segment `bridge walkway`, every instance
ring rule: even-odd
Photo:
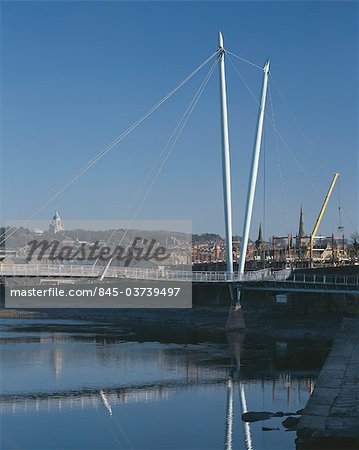
[[[359,294],[359,273],[354,275],[338,274],[323,274],[301,273],[287,269],[276,271],[269,269],[264,269],[256,271],[248,271],[239,276],[228,272],[210,271],[171,270],[164,267],[153,269],[133,267],[110,267],[107,272],[106,279],[128,279],[150,281],[172,281],[196,283],[227,283],[244,290],[269,290],[289,292],[315,292]],[[0,263],[0,277],[28,277],[71,278],[88,278],[96,279],[100,277],[103,267],[88,265],[75,265],[15,264],[8,264]]]

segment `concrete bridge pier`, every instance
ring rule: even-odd
[[[245,329],[246,327],[241,304],[235,301],[240,293],[237,288],[232,285],[229,286],[232,302],[229,313],[227,321],[226,330],[230,332],[233,331],[240,331]]]

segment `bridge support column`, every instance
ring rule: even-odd
[[[236,300],[239,296],[240,293],[238,288],[235,288],[232,283],[229,287],[231,295],[232,303],[228,316],[226,328],[227,332],[244,330],[246,327],[244,319],[243,314],[242,308],[239,302],[236,302]]]
[[[238,279],[241,280],[245,268],[245,264],[248,242],[252,216],[254,200],[258,171],[263,127],[266,99],[267,89],[269,74],[269,61],[267,61],[263,69],[264,74],[263,79],[262,92],[257,124],[257,129],[253,153],[251,167],[247,197],[243,231],[238,272]],[[237,303],[240,304],[240,290],[238,293]]]
[[[228,125],[227,102],[226,89],[225,66],[224,61],[225,53],[223,45],[223,37],[220,31],[219,33],[219,48],[220,52],[219,57],[220,84],[221,104],[222,154],[222,167],[223,185],[224,207],[226,241],[226,249],[227,271],[230,275],[230,279],[233,279],[233,261],[232,238],[232,217],[231,194],[231,183],[230,164],[229,141]]]
[[[244,319],[243,314],[242,308],[240,304],[235,304],[231,306],[227,321],[226,330],[227,332],[244,330],[246,327]]]

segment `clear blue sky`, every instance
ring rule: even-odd
[[[265,236],[297,233],[300,204],[303,204],[307,233],[312,228],[334,171],[341,172],[340,190],[342,203],[351,216],[351,224],[343,211],[342,221],[348,236],[358,227],[358,4],[353,2],[8,2],[2,1],[2,50],[2,220],[25,218],[85,163],[212,53],[217,48],[217,30],[223,30],[226,48],[262,66],[267,56],[271,58],[273,76],[305,131],[306,141],[294,122],[272,83],[271,89],[277,127],[291,147],[298,161],[314,184],[319,195],[312,188],[279,140],[279,154],[285,192],[284,208],[272,129],[267,124],[265,143],[266,201]],[[224,232],[223,220],[218,73],[216,69],[175,149],[171,154],[137,218],[150,219],[192,219],[194,232]],[[65,219],[120,219],[155,158],[160,152],[206,73],[202,72],[104,158],[41,212],[36,218],[49,220],[57,208]],[[232,177],[234,234],[242,234],[244,205],[258,107],[227,60]],[[338,230],[338,197],[334,195],[318,233],[328,235]],[[251,234],[255,238],[259,222],[263,220],[263,161],[262,157]],[[262,72],[243,63],[235,63],[252,90],[259,96]]]

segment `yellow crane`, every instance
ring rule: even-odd
[[[313,246],[313,242],[318,229],[325,211],[329,200],[335,185],[336,181],[340,174],[337,172],[335,172],[334,176],[326,196],[319,214],[312,232],[305,256],[305,258],[309,258],[310,257]]]

